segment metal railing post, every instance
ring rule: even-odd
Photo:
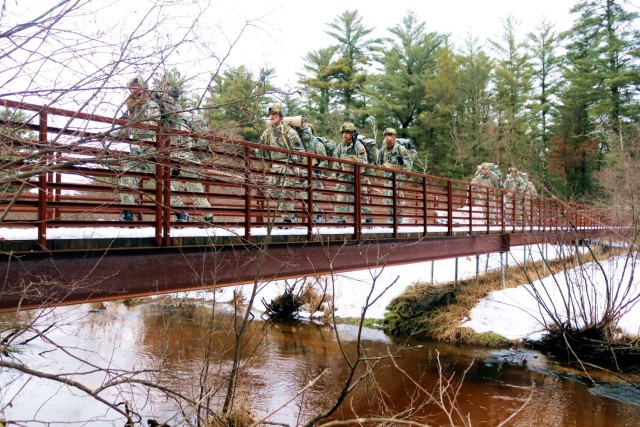
[[[490,195],[490,189],[488,186],[485,190],[486,196],[485,206],[486,214],[486,234],[489,234],[490,232],[491,210]]]
[[[394,171],[392,174],[392,186],[393,190],[392,195],[392,206],[393,204],[392,212],[392,216],[393,238],[399,238],[398,225],[398,196],[397,177],[397,173]]]
[[[360,163],[356,163],[354,166],[354,209],[354,238],[359,241],[361,237],[362,227],[362,217],[361,213],[362,203],[361,180],[361,170]]]
[[[171,140],[165,136],[164,127],[160,127],[158,133],[156,133],[156,159],[157,163],[156,170],[156,197],[157,203],[156,216],[157,214],[156,225],[160,219],[162,225],[163,237],[162,241],[164,246],[171,246],[171,238],[170,234],[171,224],[171,178],[170,167],[167,160],[167,156],[169,152],[169,148],[167,142]]]
[[[469,201],[468,218],[469,227],[468,231],[470,235],[473,233],[473,197],[472,186],[468,184],[467,191],[467,196]]]
[[[310,157],[307,157],[307,213],[307,240],[309,241],[313,240],[314,213],[314,181],[315,177],[313,175],[313,163],[314,159]]]
[[[422,213],[423,217],[423,237],[426,237],[428,232],[428,218],[427,195],[427,178],[423,176],[422,180],[423,190],[423,209]]]
[[[49,172],[45,170],[44,172],[39,174],[38,185],[38,196],[37,233],[38,231],[37,241],[39,246],[42,250],[46,250],[47,232],[47,226],[48,214],[47,209],[48,193],[48,178]],[[41,111],[39,115],[39,143],[44,146],[47,142],[48,124],[48,117],[46,111]],[[45,168],[48,166],[48,160],[50,155],[45,156],[46,163]]]
[[[452,237],[453,233],[453,198],[452,194],[453,192],[452,181],[448,179],[447,184],[447,235]]]
[[[245,159],[244,190],[244,236],[247,242],[252,242],[251,230],[252,218],[251,211],[252,193],[251,188],[252,184],[251,175],[252,177],[251,156],[251,151],[250,147],[246,146],[244,151]]]

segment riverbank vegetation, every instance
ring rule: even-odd
[[[494,271],[472,279],[438,285],[419,283],[407,289],[405,293],[392,301],[384,322],[384,329],[390,333],[454,343],[495,347],[528,346],[550,353],[570,362],[586,363],[619,369],[637,369],[640,352],[640,342],[638,336],[623,335],[617,326],[625,312],[640,300],[640,292],[633,281],[637,253],[627,248],[600,247],[598,251],[588,250],[583,253],[572,251],[573,255],[566,255],[552,261],[528,263],[526,270],[522,264],[505,269],[503,281],[502,271]],[[528,285],[528,291],[536,300],[540,312],[550,323],[541,326],[547,331],[541,341],[511,340],[494,333],[478,333],[462,325],[479,302],[493,291],[524,285]],[[617,258],[624,268],[611,271],[604,265],[606,259]],[[547,285],[538,280],[548,276]],[[561,297],[555,300],[549,296],[553,293]]]
[[[570,268],[594,259],[593,254],[589,253],[556,260],[539,261],[527,264],[528,272],[524,270],[522,265],[514,265],[505,269],[503,285],[502,272],[498,270],[485,273],[475,278],[440,284],[419,283],[407,289],[404,294],[395,298],[389,306],[384,321],[384,331],[396,335],[410,335],[417,338],[428,339],[452,343],[499,347],[521,344],[493,334],[479,334],[461,324],[470,314],[471,309],[491,292],[503,289],[516,287],[529,282],[532,271],[538,279],[553,274],[559,274],[564,268]],[[603,252],[602,258],[608,256],[610,251]]]

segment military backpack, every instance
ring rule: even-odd
[[[417,151],[415,147],[415,144],[412,139],[408,138],[397,138],[396,141],[398,143],[405,147],[409,153],[409,155],[411,159],[411,162],[412,166],[415,162],[415,158],[417,157]]]
[[[305,151],[309,151],[310,142],[313,137],[313,130],[309,125],[304,115],[298,115],[300,116],[283,117],[283,122],[285,126],[289,126],[293,128],[298,134],[302,142]]]
[[[356,140],[362,143],[365,149],[367,158],[367,162],[370,164],[376,164],[377,154],[378,149],[376,144],[374,140],[370,138],[366,137],[362,135],[358,135]]]
[[[333,140],[330,140],[326,138],[320,137],[314,137],[314,141],[322,143],[325,147],[326,155],[330,157],[335,157],[334,152],[335,152],[336,144]]]

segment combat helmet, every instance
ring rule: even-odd
[[[282,105],[277,103],[273,103],[275,104],[271,104],[268,109],[268,113],[269,115],[275,113],[279,114],[281,117],[284,116],[283,111]]]
[[[140,88],[146,88],[146,82],[139,76],[137,76],[133,78],[128,82],[128,87],[131,88],[135,87]]]
[[[355,132],[356,130],[356,128],[354,124],[350,122],[343,123],[340,129],[340,132]]]

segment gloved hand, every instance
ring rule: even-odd
[[[397,156],[397,161],[399,165],[404,165],[404,160],[402,156],[400,155]]]

